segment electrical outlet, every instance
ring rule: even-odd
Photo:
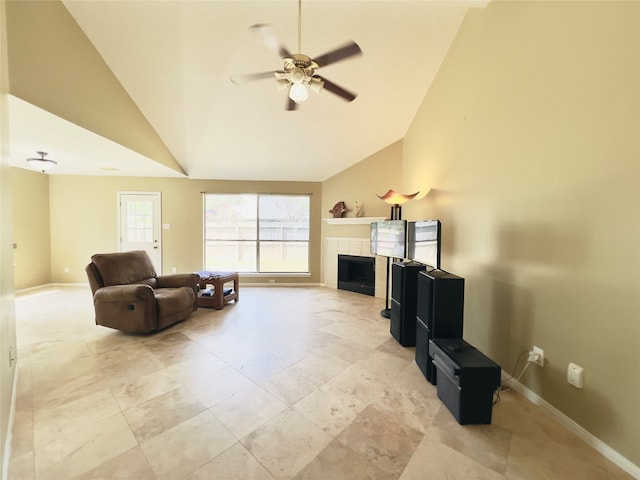
[[[275,284],[276,280],[274,279],[270,279],[269,282],[271,284]]]
[[[533,362],[541,367],[544,367],[544,350],[538,347],[534,346],[533,347],[530,353],[530,355],[534,358]]]
[[[173,274],[177,273],[177,267],[172,267],[172,273],[175,273]]]
[[[64,273],[69,273],[70,269],[69,271],[69,267],[64,267]]]

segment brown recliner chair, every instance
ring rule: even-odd
[[[149,256],[144,250],[102,254],[91,256],[92,261],[86,268],[94,303],[96,324],[132,333],[146,333],[163,329],[188,318],[196,308],[198,275],[194,273],[185,274],[157,275]]]

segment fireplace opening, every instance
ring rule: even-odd
[[[369,257],[345,255],[338,255],[338,289],[346,290],[373,296],[375,296],[375,257]]]

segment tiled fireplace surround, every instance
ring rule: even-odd
[[[330,288],[337,288],[338,266],[338,255],[349,255],[369,257],[375,257],[375,297],[381,298],[385,298],[386,276],[386,257],[375,256],[370,253],[370,243],[369,238],[355,238],[333,237],[327,237],[325,240],[325,261],[324,269],[325,275],[325,285]]]

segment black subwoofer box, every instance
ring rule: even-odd
[[[437,389],[437,396],[447,407],[460,424],[490,424],[492,415],[493,395],[500,385],[500,366],[462,339],[435,339],[429,341],[429,351],[438,374]]]
[[[416,335],[416,346],[415,361],[429,382],[435,385],[437,381],[435,368],[429,355],[429,340],[436,338],[463,338],[464,284],[464,278],[439,269],[419,272],[417,280]]]

